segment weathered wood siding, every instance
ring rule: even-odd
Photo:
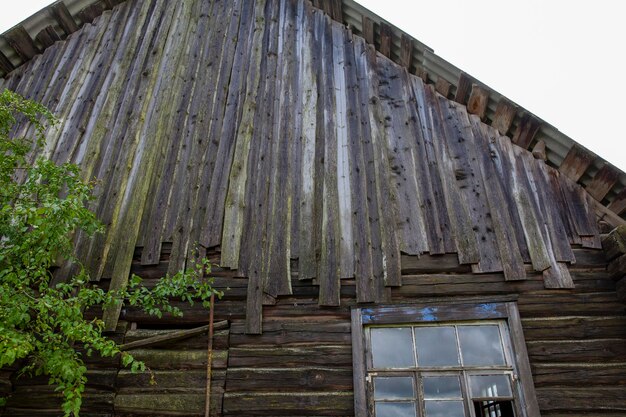
[[[246,332],[260,333],[263,299],[292,294],[290,259],[299,260],[300,279],[313,279],[320,288],[319,305],[340,305],[341,279],[355,279],[359,302],[385,301],[388,287],[400,286],[400,255],[456,253],[460,262],[479,274],[503,272],[507,280],[524,280],[524,263],[543,275],[546,288],[569,288],[573,284],[566,265],[576,261],[569,244],[599,247],[595,218],[584,190],[467,112],[463,105],[450,101],[304,0],[230,1],[195,1],[126,1],[8,75],[1,85],[44,103],[62,120],[58,129],[49,131],[46,151],[54,160],[79,162],[87,176],[98,180],[93,208],[108,228],[106,234],[89,240],[79,234],[77,245],[95,280],[111,277],[114,288],[126,282],[135,246],[143,246],[142,265],[157,263],[162,242],[173,242],[169,272],[183,268],[198,244],[201,252],[219,246],[222,264],[249,278]],[[106,313],[113,326],[119,312]]]
[[[107,233],[92,240],[77,235],[79,254],[102,286],[123,286],[131,269],[150,280],[185,267],[197,247],[222,266],[216,270],[216,285],[228,289],[216,308],[216,320],[230,320],[230,329],[217,334],[212,401],[214,415],[281,415],[344,416],[353,414],[349,307],[359,303],[404,303],[465,298],[517,297],[543,416],[573,415],[614,416],[626,414],[626,317],[606,268],[594,214],[584,189],[469,113],[465,106],[446,98],[304,0],[164,1],[128,1],[114,8],[0,80],[0,85],[46,104],[61,120],[60,128],[49,131],[46,153],[56,160],[80,163],[87,177],[98,180],[93,208],[107,226]],[[145,376],[131,376],[114,362],[97,361],[98,367],[91,375],[83,416],[203,415],[206,338],[198,338],[138,353],[154,369],[159,384],[151,386]],[[0,379],[0,389],[14,392],[6,415],[58,415],[57,400],[42,380]],[[206,310],[184,307],[185,318],[156,320],[130,308],[122,311],[117,336],[127,342],[161,331],[208,323]],[[474,112],[482,113],[479,89],[469,97]],[[109,311],[109,323],[115,325],[119,311]]]

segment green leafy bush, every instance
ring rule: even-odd
[[[211,294],[222,295],[211,287],[211,280],[204,277],[210,272],[210,263],[204,258],[190,271],[163,278],[152,290],[142,286],[140,277],[132,276],[128,286],[122,290],[106,292],[91,285],[88,274],[74,256],[73,238],[78,229],[89,235],[103,232],[103,227],[85,204],[91,199],[92,184],[81,179],[78,166],[68,163],[60,165],[38,155],[44,143],[45,125],[57,123],[53,116],[45,107],[5,89],[0,95],[0,367],[17,364],[23,373],[49,376],[49,381],[63,396],[62,408],[65,416],[78,416],[86,380],[86,368],[81,356],[96,353],[104,357],[121,355],[122,364],[136,371],[145,371],[145,365],[125,352],[121,352],[117,344],[103,335],[104,323],[98,319],[87,321],[83,313],[94,305],[106,307],[121,302],[140,307],[150,314],[160,317],[163,312],[181,315],[180,310],[170,304],[168,300],[174,296],[190,302],[198,300],[208,307]],[[78,265],[78,272],[62,284],[52,285],[52,272],[55,265],[68,260]],[[25,118],[34,128],[34,138],[13,138],[11,132],[20,118]]]

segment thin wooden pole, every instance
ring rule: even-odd
[[[214,317],[214,294],[212,294],[210,300],[209,325],[207,361],[206,391],[205,410],[205,417],[210,417],[210,405],[212,370],[212,361],[213,339],[214,325],[213,327]]]

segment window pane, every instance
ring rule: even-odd
[[[442,326],[440,327],[419,327],[415,328],[415,338],[417,347],[418,363],[419,366],[453,366],[459,364],[454,326]]]
[[[374,381],[375,399],[411,399],[415,398],[413,386],[413,377],[375,377]]]
[[[462,401],[425,401],[425,413],[426,417],[464,417],[465,413],[463,403]]]
[[[424,377],[423,379],[424,399],[458,398],[462,397],[460,382],[458,376],[444,376],[440,377]]]
[[[375,411],[376,417],[416,417],[416,413],[415,404],[412,402],[377,402],[375,405]]]
[[[512,396],[511,392],[510,381],[508,375],[501,375],[471,375],[470,378],[471,393],[472,397],[486,398],[493,397],[508,397]]]
[[[504,365],[505,363],[498,325],[489,325],[485,326],[458,326],[461,351],[464,365]]]
[[[412,336],[410,328],[371,328],[371,337],[373,361],[374,368],[407,368],[415,366],[414,359]]]

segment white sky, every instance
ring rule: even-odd
[[[366,7],[435,50],[435,53],[487,85],[538,116],[626,172],[626,134],[620,123],[626,109],[622,99],[626,97],[626,50],[626,24],[622,21],[626,13],[626,2],[618,0],[521,0],[357,0]],[[3,4],[0,16],[0,34],[50,3],[50,0],[22,0]]]

